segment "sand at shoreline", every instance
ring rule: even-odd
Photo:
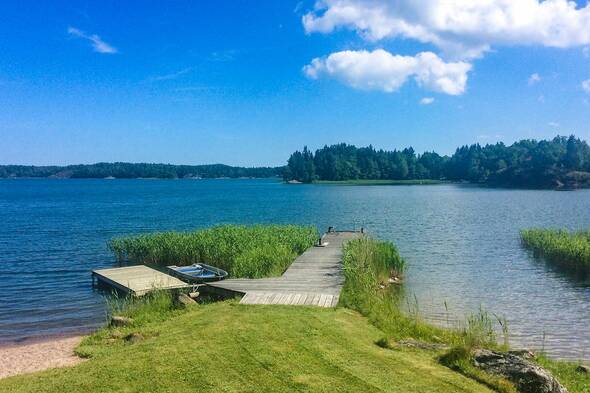
[[[77,336],[75,337],[61,338],[45,341],[19,345],[0,347],[0,378],[58,367],[72,366],[84,361],[73,353],[74,349],[79,343],[84,336]]]

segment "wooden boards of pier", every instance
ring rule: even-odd
[[[141,296],[155,289],[165,290],[187,288],[191,288],[192,286],[174,277],[143,265],[93,270],[92,275],[100,282],[111,286],[128,294],[136,296]]]
[[[214,290],[221,293],[243,295],[240,304],[271,304],[294,305],[305,305],[325,307],[334,307],[338,302],[344,279],[342,268],[342,248],[345,242],[362,236],[362,232],[350,232],[328,232],[322,238],[323,246],[315,246],[309,249],[296,259],[281,277],[264,279],[230,279],[206,284]]]

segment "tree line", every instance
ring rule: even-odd
[[[0,178],[36,178],[40,177],[63,178],[105,178],[110,177],[126,179],[135,178],[162,178],[166,179],[187,178],[220,178],[224,177],[233,178],[247,177],[254,178],[263,178],[281,176],[283,172],[282,168],[266,167],[237,167],[220,164],[202,165],[183,165],[115,162],[117,163],[101,163],[85,165],[53,166],[0,165]]]
[[[308,183],[316,181],[377,180],[414,180],[427,179],[471,182],[502,186],[540,188],[569,188],[590,187],[590,148],[587,142],[573,136],[558,136],[550,140],[522,140],[511,145],[500,143],[484,145],[476,144],[461,146],[450,156],[429,152],[418,154],[411,147],[400,150],[378,150],[371,146],[358,148],[344,143],[324,147],[312,153],[307,147],[290,155],[286,167],[237,167],[220,164],[202,165],[182,165],[139,163],[100,163],[87,165],[45,166],[0,165],[0,178],[36,178],[40,177],[63,178],[196,178],[256,178],[283,177],[286,181],[293,180]]]
[[[284,179],[308,183],[316,181],[372,180],[404,180],[427,179],[471,182],[502,186],[542,188],[579,187],[590,187],[590,148],[587,142],[573,136],[568,137],[558,136],[550,140],[522,140],[509,146],[501,143],[483,145],[475,144],[457,148],[452,156],[442,156],[434,152],[417,153],[411,147],[400,150],[387,151],[382,149],[378,150],[371,146],[358,148],[344,143],[324,147],[312,153],[307,147],[292,154],[284,171]]]

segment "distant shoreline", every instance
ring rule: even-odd
[[[329,181],[323,180],[317,181],[311,184],[324,185],[427,185],[450,184],[454,183],[458,185],[458,182],[447,181],[445,180],[423,179],[401,180],[380,180],[360,179],[355,180]]]
[[[133,179],[140,178],[177,179],[186,178],[190,179],[211,178],[254,178],[283,177],[283,167],[240,167],[221,164],[189,165],[181,165],[150,163],[132,163],[120,162],[104,163],[82,164],[62,166],[6,165],[0,165],[0,178],[64,178]]]
[[[270,177],[210,177],[192,178],[188,177],[180,178],[158,177],[135,177],[131,178],[123,177],[103,177],[105,178],[97,177],[61,177],[50,176],[46,177],[0,177],[0,180],[171,180],[169,181],[178,180],[262,180],[266,179],[279,181],[282,179],[276,176]]]
[[[56,181],[73,180],[113,181],[132,180],[144,180],[148,181],[161,180],[169,181],[224,180],[265,180],[274,181],[280,184],[296,186],[305,184],[319,186],[421,186],[452,185],[470,187],[475,187],[491,189],[553,191],[574,191],[590,189],[590,185],[580,185],[557,187],[538,187],[522,185],[508,184],[482,183],[477,183],[465,181],[422,179],[400,180],[375,180],[365,179],[334,181],[317,180],[311,183],[305,183],[297,181],[286,181],[278,176],[268,177],[212,177],[190,178],[186,177],[182,178],[152,177],[121,178],[73,177],[52,177],[0,177],[0,181],[5,180],[9,181],[30,180],[52,180]]]

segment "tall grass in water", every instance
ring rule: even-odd
[[[316,228],[290,225],[258,225],[254,226],[225,225],[191,232],[167,232],[139,235],[113,239],[108,245],[119,261],[163,265],[189,265],[195,263],[204,263],[213,265],[225,270],[233,277],[257,278],[281,275],[294,259],[317,241],[318,235]]]
[[[571,270],[586,274],[590,273],[590,231],[569,232],[565,230],[545,229],[527,229],[520,232],[522,244],[527,248],[533,251],[536,256],[540,256],[551,262],[559,265]]]
[[[392,341],[411,339],[429,342],[446,344],[451,347],[441,358],[442,363],[501,392],[508,393],[516,393],[514,386],[509,382],[501,378],[489,375],[475,368],[471,363],[472,349],[482,347],[497,348],[495,326],[496,320],[500,325],[507,341],[507,326],[506,321],[497,317],[493,317],[482,308],[476,313],[468,317],[462,329],[445,329],[430,325],[422,321],[419,315],[419,306],[416,298],[407,298],[408,313],[402,312],[403,286],[397,284],[387,285],[389,277],[402,275],[406,265],[392,243],[365,238],[348,242],[344,249],[344,265],[345,283],[340,299],[341,305],[358,311],[387,335],[376,343],[383,347],[397,347]]]
[[[365,316],[391,339],[397,340],[408,338],[414,338],[429,341],[438,341],[448,333],[444,330],[437,328],[421,322],[417,315],[409,316],[401,311],[400,303],[403,298],[403,286],[395,283],[389,283],[389,277],[401,277],[405,271],[406,263],[392,243],[368,238],[349,241],[345,246],[343,260],[345,283],[340,298],[340,305],[356,310]]]
[[[497,321],[500,325],[506,339],[507,337],[507,325],[505,320],[489,314],[482,308],[476,313],[468,317],[464,326],[458,329],[445,329],[425,323],[420,317],[418,300],[415,296],[412,298],[405,296],[403,286],[395,283],[387,285],[389,277],[401,277],[407,265],[392,243],[366,238],[349,241],[345,246],[343,259],[345,279],[345,283],[340,298],[340,305],[356,310],[367,317],[375,325],[387,334],[389,339],[397,340],[410,338],[427,341],[474,347],[485,347],[496,346],[496,336],[495,331]],[[402,311],[404,296],[406,300],[407,312]]]

